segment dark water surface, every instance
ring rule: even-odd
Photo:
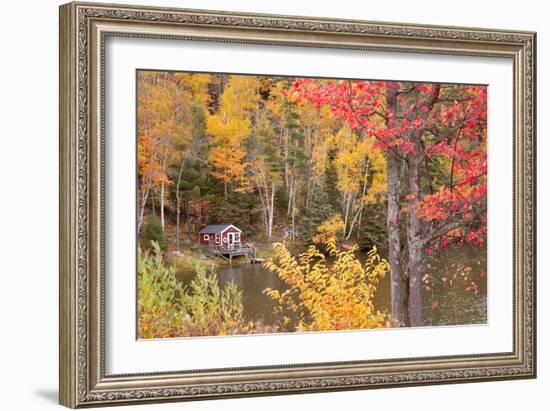
[[[479,273],[486,273],[486,261],[484,257],[480,257],[480,249],[463,247],[447,252],[444,266],[439,258],[438,264],[429,264],[425,271],[432,281],[429,288],[423,290],[423,315],[424,325],[482,324],[487,322],[487,297],[486,276]],[[244,316],[247,321],[263,320],[264,324],[269,325],[276,324],[278,319],[273,311],[275,304],[272,299],[263,293],[264,289],[269,288],[281,290],[285,290],[285,284],[273,273],[267,270],[260,264],[243,264],[225,265],[217,266],[217,276],[221,287],[232,280],[243,293]],[[380,284],[374,300],[375,306],[378,310],[390,312],[390,281],[388,273]],[[459,270],[449,270],[457,261],[467,264],[471,269],[468,275],[479,286],[477,294],[471,289],[467,290],[471,280],[465,281]],[[194,272],[179,272],[177,277],[187,285],[194,276]]]
[[[285,284],[274,274],[267,270],[260,264],[254,264],[242,263],[244,264],[224,265],[220,265],[216,269],[218,280],[222,288],[231,281],[235,283],[238,289],[242,291],[243,297],[244,316],[247,321],[258,320],[262,319],[266,325],[273,325],[277,320],[273,312],[274,302],[261,291],[267,288],[281,290],[285,290]],[[179,273],[179,278],[187,285],[192,279],[194,274],[192,273]]]

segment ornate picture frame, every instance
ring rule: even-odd
[[[60,6],[60,368],[60,403],[71,408],[137,403],[299,393],[528,378],[536,377],[536,50],[536,33],[528,32],[322,19],[314,18],[84,3],[75,2]],[[105,120],[105,41],[113,37],[208,41],[212,42],[398,52],[458,56],[496,57],[513,61],[513,140],[514,189],[513,344],[513,351],[481,354],[297,364],[112,375],[106,373],[105,258]]]

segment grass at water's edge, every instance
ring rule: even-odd
[[[164,258],[166,263],[175,265],[178,272],[187,272],[193,270],[197,264],[203,266],[214,269],[220,266],[224,266],[229,265],[229,261],[215,255],[210,252],[207,247],[194,244],[183,244],[178,251],[170,248],[166,251]],[[271,246],[263,245],[255,245],[257,251],[256,258],[264,260],[272,260],[274,256]],[[246,257],[239,257],[232,260],[232,265],[249,264],[250,260]]]

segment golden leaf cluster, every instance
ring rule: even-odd
[[[381,259],[375,247],[368,252],[364,264],[356,255],[357,247],[344,251],[339,250],[333,237],[324,242],[327,255],[323,254],[316,246],[311,246],[296,258],[280,243],[274,243],[275,261],[266,262],[265,267],[276,274],[289,288],[284,292],[268,288],[264,292],[276,302],[280,311],[284,314],[284,322],[289,323],[294,319],[297,323],[296,329],[300,331],[319,331],[365,329],[387,327],[391,325],[389,315],[376,309],[373,302],[373,298],[381,278],[387,273],[389,266],[385,260]]]

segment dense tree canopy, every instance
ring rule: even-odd
[[[199,229],[208,223],[231,223],[239,226],[249,240],[268,243],[277,241],[303,247],[315,241],[322,243],[329,237],[369,248],[376,246],[389,262],[392,284],[392,316],[397,325],[421,325],[421,289],[427,256],[435,257],[447,247],[467,244],[484,247],[487,227],[487,90],[486,86],[376,81],[336,80],[215,74],[138,71],[138,228],[140,232],[150,215],[157,214],[171,248],[178,249],[183,239],[194,239]]]
[[[425,253],[444,247],[451,242],[472,242],[482,245],[486,231],[487,160],[486,149],[487,109],[487,90],[485,86],[472,86],[373,81],[325,81],[309,79],[296,79],[287,94],[292,101],[307,100],[319,108],[325,106],[363,139],[374,137],[373,151],[384,151],[387,163],[387,225],[394,300],[392,306],[393,315],[404,325],[421,325],[421,280],[425,262]],[[406,253],[402,251],[401,240],[403,229],[406,234]]]

